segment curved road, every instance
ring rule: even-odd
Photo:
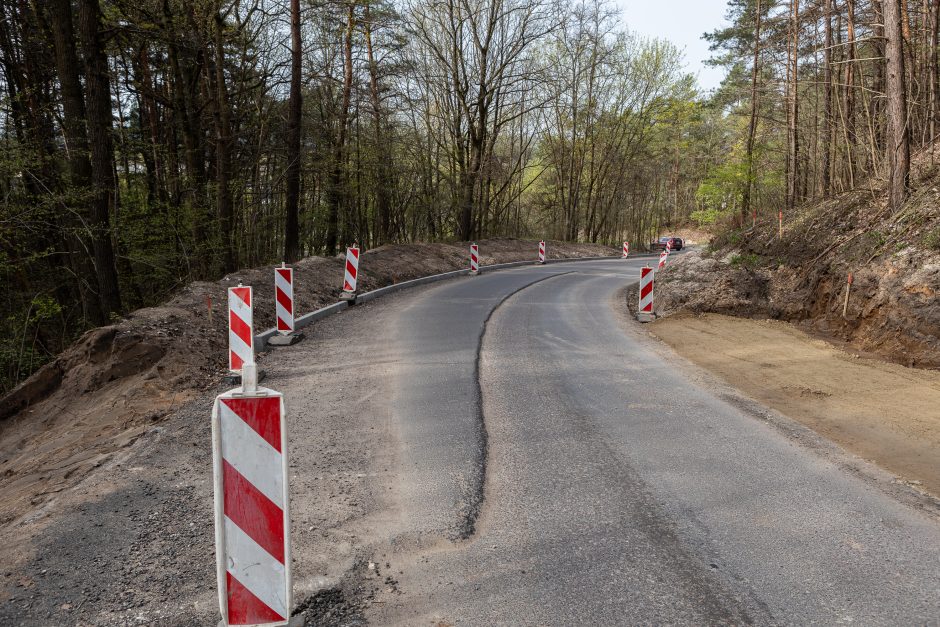
[[[374,624],[462,624],[565,625],[583,623],[936,624],[940,618],[940,524],[824,455],[801,445],[684,375],[623,319],[617,292],[637,277],[644,260],[613,260],[527,267],[445,282],[391,301],[390,341],[401,364],[391,406],[403,439],[404,531],[385,550],[398,581],[398,591],[381,594],[367,616]]]

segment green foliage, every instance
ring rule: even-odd
[[[926,234],[923,239],[924,245],[927,249],[937,252],[940,252],[940,227],[935,227]]]
[[[741,267],[751,269],[758,267],[761,262],[761,258],[759,255],[752,253],[741,253],[732,255],[729,262],[732,267]]]

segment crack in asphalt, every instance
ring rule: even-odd
[[[484,503],[488,456],[488,435],[483,407],[483,393],[480,378],[483,345],[488,325],[494,313],[511,298],[519,293],[544,281],[578,272],[572,269],[571,271],[545,276],[507,293],[488,313],[482,324],[478,339],[474,369],[474,374],[477,417],[479,461],[476,465],[476,471],[472,477],[467,502],[467,507],[462,513],[462,519],[458,526],[458,541],[469,541],[478,533],[477,524]]]

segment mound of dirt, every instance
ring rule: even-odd
[[[675,259],[657,278],[656,309],[660,316],[683,310],[785,320],[801,324],[807,331],[847,343],[850,347],[908,366],[940,369],[940,304],[935,297],[940,289],[940,169],[927,151],[916,156],[913,197],[897,212],[889,211],[882,182],[874,180],[866,189],[849,192],[803,205],[792,215],[785,216],[783,238],[779,236],[776,215],[747,228],[733,228],[714,239],[706,250]],[[853,274],[853,284],[848,287],[848,274]],[[848,305],[843,315],[848,291]]]
[[[137,310],[116,324],[92,330],[0,401],[0,489],[5,497],[0,502],[0,527],[17,519],[58,492],[76,483],[200,392],[219,385],[226,368],[227,342],[227,288],[241,283],[253,286],[255,302],[254,320],[256,333],[274,325],[273,267],[242,270],[214,282],[193,282],[162,306]],[[390,245],[363,252],[360,264],[360,292],[424,276],[465,268],[469,264],[467,243]],[[311,257],[294,264],[296,312],[305,313],[336,302],[341,291],[344,261],[341,255],[334,258]],[[511,239],[479,241],[482,265],[536,259],[537,242]],[[548,242],[549,259],[619,255],[619,250],[600,245]]]

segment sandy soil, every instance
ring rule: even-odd
[[[940,377],[940,372],[910,368],[847,352],[822,340],[813,338],[786,322],[737,318],[715,314],[681,314],[658,320],[645,328],[691,362],[715,374],[750,397],[805,425],[862,458],[872,461],[916,488],[940,496]]]

